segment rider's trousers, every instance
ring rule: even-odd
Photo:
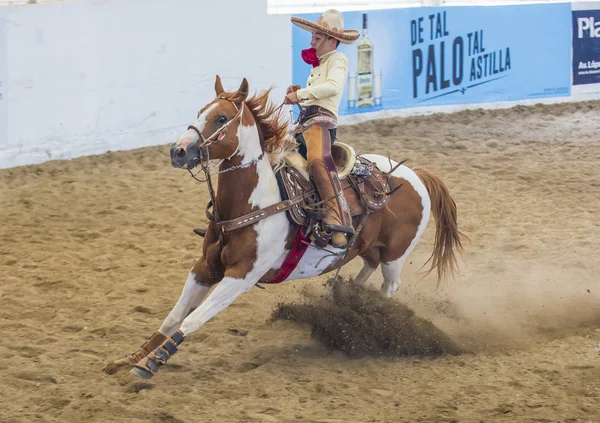
[[[315,124],[306,129],[302,134],[306,145],[308,166],[309,172],[315,183],[323,204],[323,208],[325,215],[324,222],[327,227],[334,232],[354,233],[350,211],[345,198],[334,161],[331,155],[331,144],[330,131],[327,129]]]

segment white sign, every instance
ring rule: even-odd
[[[4,16],[0,11],[0,146],[8,144],[8,131],[7,126],[8,122],[7,113],[7,89],[8,83],[7,60],[7,34]]]

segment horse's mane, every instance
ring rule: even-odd
[[[259,92],[252,97],[248,97],[245,102],[254,118],[258,128],[261,141],[261,145],[268,157],[271,165],[278,166],[285,156],[296,149],[297,144],[293,136],[293,132],[288,123],[283,117],[281,108],[277,109],[269,99],[270,89]],[[225,98],[235,102],[243,101],[240,93],[234,92],[221,94]]]

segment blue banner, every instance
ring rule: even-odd
[[[600,83],[600,10],[577,10],[572,12],[573,26],[573,33],[572,37],[573,43],[573,85]]]
[[[571,30],[570,3],[508,6],[446,7],[428,7],[352,12],[344,12],[345,28],[363,31],[360,39],[350,45],[342,44],[337,48],[348,57],[348,73],[343,97],[339,111],[341,115],[409,107],[506,101],[570,95]],[[301,50],[309,47],[311,34],[293,25],[293,83],[305,87],[311,67],[302,61]],[[309,14],[301,16],[314,22],[321,14]]]

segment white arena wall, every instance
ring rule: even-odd
[[[62,2],[0,7],[0,168],[5,168],[154,145],[165,145],[177,138],[195,117],[198,109],[214,97],[215,74],[221,75],[226,89],[236,89],[244,76],[249,79],[251,92],[272,87],[272,100],[278,103],[283,99],[285,89],[292,81],[292,27],[289,14],[268,14],[266,0],[223,0],[218,2],[195,0],[74,0]],[[573,88],[570,96],[514,101],[403,108],[340,116],[340,126],[380,118],[457,111],[476,108],[503,108],[521,104],[569,102],[600,98],[599,83],[591,90]]]
[[[0,94],[0,116],[5,112],[6,122],[0,117],[0,169],[80,156],[170,143],[195,119],[198,109],[214,98],[214,76],[219,73],[227,90],[237,88],[244,77],[249,79],[251,92],[272,87],[273,98],[282,99],[291,76],[291,34],[288,15],[267,15],[267,7],[256,7],[256,1],[242,0],[201,1],[197,0],[79,0],[70,2],[0,7],[0,59]],[[5,33],[6,46],[2,45],[2,29]]]

